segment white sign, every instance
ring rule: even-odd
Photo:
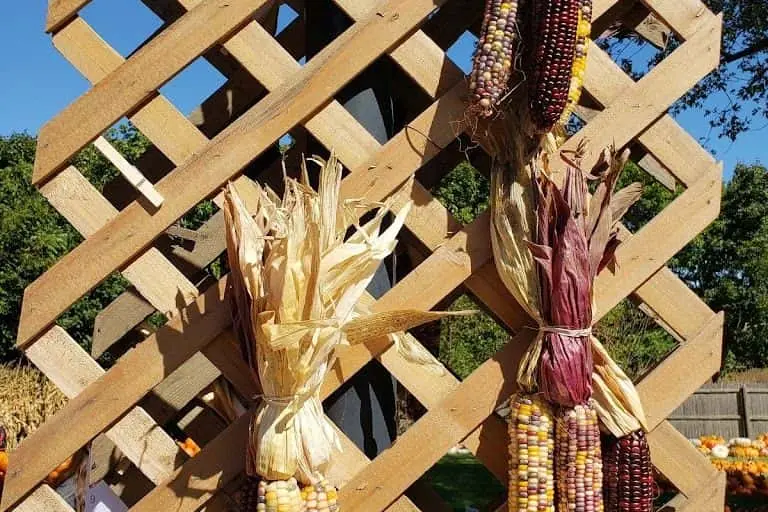
[[[100,481],[89,489],[86,501],[86,512],[127,512],[128,508],[113,492],[109,486],[104,481]]]

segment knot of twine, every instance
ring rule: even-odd
[[[281,396],[258,394],[252,396],[253,400],[260,399],[266,403],[270,405],[274,405],[286,407],[292,404],[296,399],[304,395],[300,394]]]
[[[558,334],[562,336],[574,338],[588,337],[592,335],[592,326],[586,328],[580,329],[572,329],[560,327],[543,325],[538,327],[538,331],[542,333],[553,333]]]

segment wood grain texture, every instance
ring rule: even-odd
[[[17,512],[74,512],[67,502],[49,486],[46,484],[42,484],[25,500],[14,510]]]
[[[139,50],[126,62],[43,126],[39,132],[37,152],[32,182],[38,184],[48,179],[55,173],[78,151],[92,141],[134,108],[154,97],[158,89],[202,53],[241,26],[266,0],[206,0],[199,5]]]
[[[575,150],[580,141],[585,139],[591,142],[587,147],[581,164],[589,170],[597,161],[604,145],[594,143],[607,133],[610,133],[617,147],[623,147],[638,134],[636,126],[646,127],[666,112],[669,107],[700,80],[719,65],[722,24],[722,16],[714,16],[689,39],[674,51],[629,89],[611,102],[609,106],[598,115],[563,146],[563,150]],[[600,50],[595,43],[591,43],[587,67],[594,63],[593,54],[600,55]],[[564,170],[564,164],[560,161],[555,161],[554,170]],[[650,151],[658,158],[656,152]]]
[[[661,19],[678,35],[684,40],[688,40],[711,21],[715,16],[706,6],[701,0],[641,0],[654,14]]]
[[[168,200],[154,215],[135,203],[120,212],[117,218],[72,251],[26,289],[20,322],[18,345],[24,347],[77,299],[148,246],[156,236],[203,198],[211,194],[289,129],[310,116],[339,89],[375,58],[392,46],[427,16],[435,6],[434,1],[424,0],[412,1],[392,0],[383,5],[365,21],[355,24],[295,74],[290,83],[271,93],[216,137],[191,161],[178,168],[156,185],[156,189]],[[82,259],[92,262],[85,272],[75,273],[76,263]],[[186,15],[182,20],[201,9],[202,4]]]
[[[151,417],[141,408],[136,407],[131,410],[106,432],[106,436],[153,482],[158,483],[168,477],[179,463],[186,459],[184,453],[167,433],[159,427]],[[106,372],[62,329],[56,325],[25,354],[68,398],[71,400]]]
[[[48,5],[45,31],[50,33],[58,30],[62,25],[76,16],[79,11],[88,4],[92,0],[49,0]]]
[[[15,451],[6,477],[0,510],[7,510],[21,499],[60,462],[81,447],[123,415],[149,391],[161,382],[193,354],[212,341],[231,322],[230,312],[225,299],[226,278],[198,298],[179,315],[174,317],[161,329],[124,356],[108,371],[66,404],[56,415],[43,425]],[[77,424],[78,429],[67,427]]]

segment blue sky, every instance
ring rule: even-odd
[[[0,136],[17,131],[36,133],[40,126],[88,89],[89,84],[53,47],[50,37],[43,32],[47,0],[6,1],[0,6],[0,45],[8,50],[0,59]],[[82,16],[109,43],[124,56],[128,55],[161,25],[161,21],[138,0],[95,0],[81,12]],[[224,82],[224,78],[202,59],[198,59],[161,90],[183,112],[188,113]],[[768,134],[768,128],[744,134],[734,143],[711,136],[707,139],[706,146],[724,161],[727,176],[738,161],[750,163],[757,161],[768,163],[768,143],[764,140]],[[709,136],[709,127],[700,112],[688,111],[677,117],[678,121],[697,138]],[[449,50],[449,55],[466,71],[469,67],[473,42],[470,37],[463,37]],[[280,18],[283,23],[291,17],[290,11],[283,11]],[[723,99],[714,97],[715,102]]]

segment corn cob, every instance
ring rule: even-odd
[[[303,512],[305,507],[301,497],[301,492],[295,478],[268,482],[254,477],[249,477],[242,501],[242,512]]]
[[[488,117],[493,114],[495,105],[500,101],[506,92],[514,60],[515,50],[515,41],[517,37],[517,17],[519,0],[487,0],[480,34],[473,60],[473,67],[471,72],[469,89],[473,111],[477,112],[481,117]]]
[[[575,53],[571,73],[571,77],[568,96],[566,106],[560,118],[559,122],[564,125],[568,122],[570,116],[578,103],[580,98],[586,69],[587,51],[590,42],[591,24],[591,15],[592,7],[591,0],[581,0],[581,3],[578,15],[578,21],[576,37]]]
[[[553,459],[554,455],[553,416],[548,403],[536,397],[517,394],[512,401],[509,419],[510,454],[509,475],[509,511],[524,512],[530,511],[545,512],[554,512],[554,492]]]
[[[302,489],[301,494],[306,512],[329,512],[338,511],[339,507],[337,503],[337,489],[324,480],[318,484],[307,486]]]
[[[538,0],[532,2],[528,29],[533,46],[532,51],[525,53],[528,57],[525,68],[529,82],[528,90],[531,119],[539,132],[548,132],[561,117],[567,105],[574,62],[580,8],[583,0]]]
[[[573,408],[564,408],[558,413],[556,421],[555,465],[556,473],[557,508],[558,512],[600,512],[604,510],[602,491],[603,481],[600,436],[597,414],[592,405],[577,405]]]
[[[650,451],[645,434],[641,429],[622,437],[606,436],[604,444],[604,463],[605,467],[604,482],[605,507],[608,512],[652,512],[655,487],[650,456]]]

